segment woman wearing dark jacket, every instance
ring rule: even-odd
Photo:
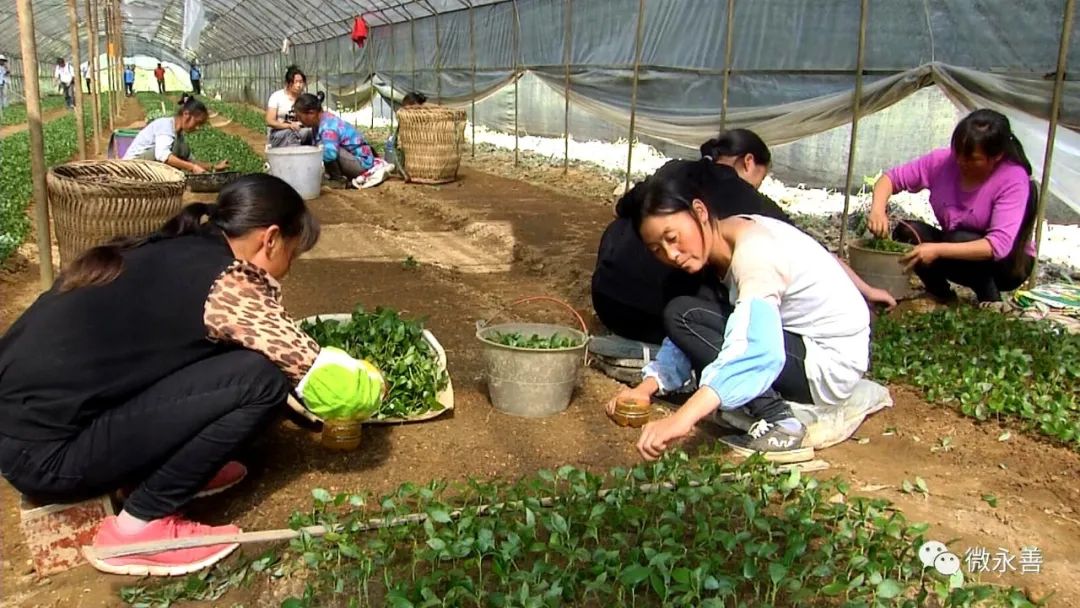
[[[353,387],[371,388],[369,374],[358,371],[362,366],[337,349],[321,348],[299,329],[282,306],[280,284],[294,259],[317,243],[320,228],[300,196],[282,180],[262,173],[243,177],[222,189],[216,205],[193,203],[153,235],[122,240],[88,250],[65,270],[54,286],[31,305],[0,339],[0,472],[18,490],[31,498],[53,502],[70,502],[133,486],[120,515],[104,520],[92,544],[96,547],[237,532],[236,526],[211,527],[182,519],[176,513],[193,498],[222,491],[242,480],[247,470],[229,457],[283,405],[294,386],[304,398],[341,390],[342,405],[355,405]],[[208,567],[237,547],[229,544],[90,561],[96,568],[109,573],[139,575],[180,575]]]

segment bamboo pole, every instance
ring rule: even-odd
[[[373,34],[367,45],[367,50],[369,62],[369,101],[371,109],[371,128],[374,129],[375,125],[376,98],[375,79],[376,68],[375,55],[375,38]]]
[[[624,192],[630,189],[632,161],[636,123],[636,109],[638,93],[640,68],[644,31],[644,18],[645,0],[639,0],[635,45],[635,59],[633,69],[632,94],[631,102],[627,160],[624,188]]]
[[[512,0],[513,18],[513,39],[514,89],[514,135],[515,139],[514,156],[514,167],[519,166],[520,144],[519,113],[519,82],[520,78],[519,51],[520,25],[517,0]]]
[[[93,142],[92,149],[95,157],[101,154],[100,145],[101,135],[100,76],[98,58],[98,36],[95,0],[86,0],[86,16],[88,31],[88,47],[91,77],[92,129]]]
[[[564,175],[568,173],[568,166],[570,118],[570,96],[571,80],[570,63],[572,56],[572,22],[573,0],[566,0],[564,7],[564,127],[564,156],[563,171]]]
[[[725,54],[722,87],[722,96],[721,119],[720,130],[723,131],[726,127],[726,123],[729,99],[729,85],[731,70],[733,49],[734,17],[735,0],[727,0],[727,22],[725,44]]]
[[[847,221],[850,210],[851,191],[854,175],[856,149],[858,126],[861,110],[861,100],[863,85],[863,73],[867,24],[869,15],[869,0],[860,0],[860,21],[856,61],[855,86],[853,97],[852,119],[844,195],[844,204],[841,222],[838,250],[838,255],[844,255],[847,232]]]
[[[471,94],[470,98],[471,114],[470,118],[471,132],[471,157],[475,159],[476,153],[476,86],[477,64],[475,45],[475,10],[472,1],[468,2],[469,20],[469,35],[471,70]]]
[[[410,13],[409,17],[410,29],[410,36],[411,42],[410,46],[411,68],[411,90],[414,91],[418,90],[416,82],[417,75],[416,62],[416,51],[415,28],[415,20]]]
[[[392,71],[396,68],[395,38],[394,25],[391,21],[390,28],[390,68],[388,71],[390,86],[390,132],[394,133],[395,117],[394,103],[395,93],[395,79]]]
[[[442,60],[441,47],[441,32],[439,12],[426,0],[425,3],[432,12],[435,20],[435,33],[436,37],[435,56],[436,99],[436,103],[441,105],[442,101],[441,94],[442,87],[441,78],[441,69],[440,65]]]
[[[16,0],[16,6],[20,37],[20,47],[24,78],[24,91],[28,131],[30,143],[30,159],[33,195],[35,206],[36,235],[39,254],[41,288],[44,292],[51,288],[53,279],[51,236],[46,178],[45,147],[41,109],[40,78],[27,76],[39,74],[38,57],[35,34],[33,6],[31,0]],[[81,107],[75,110],[81,113]]]
[[[1044,157],[1036,219],[1035,236],[1036,254],[1032,271],[1027,281],[1027,288],[1032,288],[1037,284],[1038,254],[1041,249],[1041,242],[1047,199],[1049,192],[1051,170],[1064,85],[1072,27],[1075,15],[1075,0],[1066,0],[1060,37],[1054,87],[1051,102],[1047,140]]]
[[[113,55],[112,51],[113,43],[109,0],[105,0],[103,8],[106,39],[106,71],[107,85],[106,94],[109,100],[108,123],[108,134],[110,137],[115,130],[115,118],[114,116],[115,100],[112,96],[112,69]]]
[[[123,29],[122,8],[120,0],[115,0],[114,5],[114,38],[116,42],[116,52],[117,58],[114,64],[114,97],[116,100],[115,108],[116,116],[118,120],[122,114],[122,108],[124,97],[122,93],[123,87],[123,70],[124,52]]]
[[[76,74],[75,99],[76,110],[75,114],[77,133],[78,158],[85,161],[87,157],[87,144],[85,136],[84,119],[84,99],[82,91],[81,58],[78,28],[78,15],[76,7],[76,0],[67,0],[68,17],[71,40],[72,67]]]

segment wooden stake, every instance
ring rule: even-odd
[[[71,39],[72,67],[76,75],[75,80],[76,85],[74,93],[76,109],[75,114],[77,133],[78,156],[80,160],[87,160],[87,144],[85,136],[84,119],[84,97],[82,91],[83,80],[81,72],[81,64],[80,45],[78,29],[78,15],[76,7],[76,0],[67,0],[68,16]]]
[[[51,235],[46,177],[45,147],[41,109],[40,81],[37,77],[39,70],[37,59],[38,55],[36,44],[33,9],[31,0],[16,0],[16,7],[19,26],[24,82],[24,91],[28,131],[30,143],[30,161],[35,212],[36,235],[39,255],[41,291],[46,291],[51,288],[54,276],[52,262]]]
[[[109,101],[108,122],[108,135],[110,138],[115,131],[115,121],[114,110],[116,105],[112,93],[113,84],[112,80],[113,68],[112,70],[113,59],[112,46],[113,48],[112,27],[110,16],[110,0],[104,0],[103,10],[106,39],[106,95]]]
[[[866,34],[869,11],[869,0],[860,0],[860,23],[858,35],[857,57],[855,79],[855,89],[853,95],[852,120],[844,195],[844,204],[841,222],[838,250],[839,255],[844,256],[847,231],[847,222],[850,209],[851,188],[853,183],[858,127],[861,111],[861,99],[863,88],[863,74]]]
[[[645,5],[645,0],[639,0],[639,7],[635,43],[635,59],[633,70],[632,92],[628,144],[628,152],[624,188],[624,193],[630,190],[632,158],[636,123],[636,108],[638,93],[640,67],[644,33]]]
[[[734,16],[735,0],[727,0],[727,23],[725,45],[725,50],[724,69],[722,87],[722,96],[721,119],[720,130],[723,131],[726,127],[726,122],[729,99],[729,83],[731,71],[733,47],[734,21]]]
[[[513,16],[513,53],[514,87],[514,135],[515,139],[514,156],[514,167],[519,166],[520,143],[519,114],[519,83],[521,75],[519,61],[520,25],[517,0],[512,0]]]
[[[323,526],[308,526],[299,530],[285,529],[194,537],[118,545],[98,549],[88,546],[82,547],[83,553],[89,558],[105,559],[177,549],[236,543],[244,544],[282,541],[295,539],[305,535],[315,537],[324,536],[329,530]],[[413,513],[395,518],[373,518],[360,525],[357,531],[367,531],[413,524],[423,524],[428,518],[427,513]],[[813,460],[803,463],[775,465],[775,472],[779,474],[795,470],[805,473],[825,470],[830,467],[828,462],[821,460]],[[477,506],[477,514],[482,515],[508,509],[520,509],[526,504],[522,501]],[[643,484],[636,487],[641,493],[648,494],[678,489],[673,483]],[[541,507],[550,508],[556,504],[555,497],[543,497],[538,500]],[[719,480],[734,480],[739,478],[737,471],[717,475]],[[461,508],[449,512],[450,519],[458,519],[465,513]],[[613,490],[605,489],[596,493],[595,500],[601,500]],[[700,487],[702,482],[690,481],[690,487]]]
[[[475,159],[476,153],[476,88],[477,62],[475,46],[475,11],[474,6],[471,1],[468,3],[469,19],[469,37],[471,69],[471,95],[470,99],[471,113],[470,119],[471,131],[471,157]]]
[[[90,55],[88,59],[90,67],[91,79],[92,126],[93,142],[93,153],[96,158],[101,154],[100,145],[101,135],[100,74],[98,67],[98,36],[95,0],[86,0],[86,16],[88,32],[88,51]]]
[[[1035,239],[1036,253],[1033,268],[1026,284],[1028,289],[1032,288],[1037,284],[1038,254],[1041,248],[1041,239],[1050,182],[1051,168],[1063,93],[1071,31],[1075,13],[1075,0],[1066,0],[1062,28],[1059,41],[1059,48],[1049,120],[1049,125],[1040,187],[1035,229]]]

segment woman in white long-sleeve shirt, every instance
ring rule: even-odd
[[[212,170],[221,170],[227,168],[229,164],[227,160],[214,164],[195,160],[185,140],[184,135],[195,131],[208,121],[209,113],[204,104],[192,96],[184,95],[179,102],[176,116],[156,119],[142,129],[130,145],[124,155],[124,160],[155,160],[181,170],[197,174]]]
[[[696,422],[720,408],[726,410],[740,408],[757,421],[746,434],[725,437],[720,440],[739,454],[763,453],[768,460],[793,463],[813,458],[813,449],[801,446],[805,432],[786,400],[835,406],[847,400],[869,365],[869,312],[859,292],[833,255],[809,236],[785,222],[755,214],[718,219],[710,214],[709,194],[698,185],[709,161],[671,163],[648,180],[640,203],[624,210],[648,249],[663,262],[688,273],[709,273],[728,290],[730,306],[721,306],[700,296],[684,296],[669,302],[664,315],[666,338],[656,361],[645,367],[643,383],[620,396],[649,399],[659,391],[673,391],[688,384],[696,372],[699,388],[673,416],[645,425],[637,446],[643,457],[656,458],[674,441],[688,434]]]

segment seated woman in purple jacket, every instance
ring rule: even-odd
[[[890,196],[900,191],[915,192],[930,189],[930,204],[941,228],[917,221],[902,222],[892,230],[894,240],[917,245],[902,259],[909,270],[914,270],[932,296],[945,301],[956,298],[949,282],[972,288],[980,302],[1000,301],[1002,291],[1013,291],[1027,279],[1033,269],[1035,250],[1032,238],[1037,206],[1037,190],[1031,179],[1031,167],[1005,116],[992,110],[979,109],[965,117],[954,130],[950,148],[942,148],[886,172],[875,184],[868,225],[871,232],[880,237],[890,234],[886,206]]]

